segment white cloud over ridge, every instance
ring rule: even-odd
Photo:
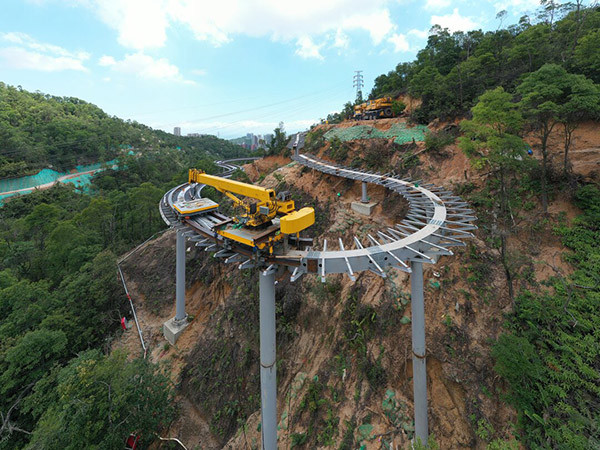
[[[458,8],[454,8],[453,13],[440,16],[433,15],[430,20],[431,25],[438,25],[443,28],[447,28],[450,32],[461,31],[468,31],[476,29],[481,26],[471,18],[465,16],[461,16],[459,12],[458,13]]]
[[[86,52],[73,52],[56,45],[40,42],[27,34],[16,32],[9,32],[5,33],[0,33],[0,41],[9,45],[0,49],[0,58],[3,62],[5,66],[14,69],[22,69],[35,70],[47,72],[53,72],[66,70],[83,71],[88,71],[83,62],[90,58],[90,54]]]
[[[411,50],[410,46],[407,40],[405,35],[394,33],[389,39],[388,37],[388,41],[394,45],[394,48],[395,52],[406,52]]]
[[[535,11],[540,5],[539,0],[501,0],[493,4],[496,10],[497,11],[506,10],[510,14],[518,15],[527,12]]]
[[[177,66],[173,65],[165,58],[154,59],[150,56],[140,52],[132,54],[128,54],[121,60],[116,60],[111,56],[103,55],[98,62],[99,66],[109,67],[111,70],[128,75],[132,75],[147,79],[155,80],[180,82],[188,84],[195,84],[193,81],[184,79]]]
[[[426,30],[410,29],[407,34],[416,36],[417,38],[422,39],[427,39],[429,35],[429,30]]]

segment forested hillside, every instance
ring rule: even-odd
[[[353,106],[308,132],[303,151],[344,165],[445,186],[469,202],[479,228],[467,246],[425,268],[431,448],[532,449],[600,449],[600,109],[600,8],[544,0],[536,16],[496,31],[453,33],[435,26],[417,58],[376,79],[370,98],[388,95],[414,98],[410,116],[372,121],[373,126],[341,121]],[[32,93],[0,83],[0,178],[24,175],[49,165],[66,170],[79,163],[118,158],[118,167],[95,175],[88,195],[63,184],[8,200],[0,210],[0,450],[18,448],[38,449],[121,448],[129,432],[142,436],[142,449],[162,433],[174,434],[204,421],[206,430],[194,431],[190,446],[213,442],[238,448],[259,446],[258,288],[253,273],[216,262],[198,247],[190,246],[188,271],[189,327],[175,347],[164,344],[159,315],[148,360],[118,351],[120,318],[129,314],[129,305],[117,275],[117,258],[165,228],[156,205],[167,190],[185,181],[188,167],[218,172],[213,159],[245,155],[242,148],[213,137],[179,137],[110,116],[83,100]],[[391,448],[412,445],[413,430],[410,330],[410,282],[407,274],[392,272],[384,279],[363,271],[354,283],[346,276],[332,276],[324,283],[309,275],[293,286],[286,275],[276,287],[280,432],[278,444],[292,448]],[[406,210],[395,194],[371,185],[368,190],[378,207],[369,218],[353,213],[349,205],[360,196],[360,185],[291,163],[284,133],[278,131],[266,158],[248,166],[246,180],[281,191],[290,191],[297,202],[315,207],[317,222],[311,231],[316,247],[349,236],[362,236],[401,219]],[[174,290],[163,271],[175,258],[164,242],[152,241],[123,268],[139,296],[134,296],[147,319],[155,313],[170,316]],[[406,132],[423,131],[399,143],[391,133],[399,128]],[[192,422],[176,419],[178,406],[195,412]],[[574,169],[583,156],[593,159],[585,173]]]
[[[475,103],[478,96],[487,90],[500,86],[513,93],[524,75],[538,70],[545,64],[557,64],[568,72],[580,74],[595,82],[600,83],[600,10],[596,8],[584,8],[581,1],[565,3],[546,1],[534,17],[524,16],[519,23],[493,31],[484,32],[480,30],[450,33],[447,29],[432,28],[426,47],[418,52],[416,60],[398,64],[395,69],[376,78],[370,99],[385,95],[407,94],[422,99],[422,105],[412,115],[414,120],[421,123],[427,123],[436,118],[447,119],[466,115]],[[504,15],[500,13],[498,19],[503,19]]]
[[[174,417],[171,383],[158,368],[145,360],[128,361],[122,353],[106,355],[122,318],[130,309],[117,276],[116,258],[165,227],[156,207],[164,192],[174,185],[186,182],[188,167],[199,167],[210,172],[218,171],[211,156],[237,156],[244,150],[214,137],[180,139],[107,116],[96,107],[76,99],[57,99],[2,86],[3,99],[13,96],[14,108],[2,108],[3,119],[13,120],[13,126],[2,125],[3,138],[24,151],[8,155],[15,165],[25,161],[28,168],[39,166],[57,156],[67,166],[80,158],[101,158],[111,156],[99,150],[104,137],[116,148],[120,141],[138,147],[137,155],[120,154],[118,169],[101,172],[92,182],[89,195],[83,195],[71,185],[57,185],[48,190],[10,199],[0,210],[0,448],[86,448],[92,443],[100,448],[120,448],[130,432],[139,432],[147,443]],[[76,139],[78,144],[60,145],[70,138]],[[151,139],[162,148],[147,146]],[[36,153],[26,153],[33,142]],[[168,148],[177,144],[184,146],[181,150]],[[60,125],[65,133],[53,133]],[[55,109],[67,111],[60,115]]]
[[[245,152],[242,148],[213,136],[191,137],[178,137],[159,130],[155,130],[136,122],[126,121],[107,114],[95,105],[73,97],[57,97],[37,92],[33,93],[0,82],[0,178],[14,177],[34,173],[43,167],[52,167],[60,171],[66,171],[80,164],[111,160],[131,148],[144,152],[178,147],[184,150],[199,150],[221,157],[231,157],[242,156]]]
[[[507,383],[500,395],[517,409],[518,417],[516,435],[526,448],[597,448],[600,444],[598,405],[600,395],[598,288],[598,207],[600,199],[598,171],[585,178],[571,171],[570,151],[574,143],[574,132],[585,122],[600,119],[600,7],[584,8],[581,3],[543,2],[535,18],[523,17],[518,24],[489,32],[476,31],[451,33],[438,27],[432,30],[426,46],[413,62],[399,64],[394,70],[377,78],[370,97],[405,94],[420,99],[422,104],[409,115],[414,122],[423,123],[461,119],[459,144],[484,184],[467,182],[459,188],[475,207],[479,217],[480,235],[487,243],[487,251],[497,252],[498,258],[485,262],[481,256],[474,258],[480,267],[472,275],[473,281],[485,290],[485,277],[490,265],[497,264],[503,268],[512,312],[506,316],[506,331],[493,346],[492,353],[496,361],[495,370]],[[563,193],[584,212],[572,224],[547,212],[548,208]],[[561,240],[567,250],[550,261],[539,258],[535,234]],[[440,152],[456,138],[453,134],[431,133],[425,143],[431,152]],[[527,267],[543,264],[551,268],[552,277],[539,284]],[[591,128],[600,129],[597,122]]]

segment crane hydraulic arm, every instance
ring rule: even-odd
[[[277,196],[274,190],[241,182],[207,174],[197,169],[189,169],[189,183],[201,183],[213,187],[233,200],[235,204],[244,209],[244,213],[232,220],[249,228],[255,228],[269,225],[276,216],[282,216],[278,227],[283,234],[296,234],[312,225],[314,221],[314,208],[306,208],[296,211],[294,202],[286,192],[282,192]],[[221,230],[220,234],[235,239],[229,231]],[[237,195],[256,200],[256,203],[240,199]]]

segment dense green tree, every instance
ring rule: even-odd
[[[159,157],[159,150],[179,148],[186,157],[191,153],[209,153],[215,157],[237,157],[247,153],[244,149],[214,136],[180,137],[133,122],[111,117],[94,105],[73,97],[58,97],[25,91],[0,82],[0,177],[16,176],[35,172],[41,168],[50,166],[60,171],[65,171],[79,164],[110,160],[116,157],[122,158],[131,149],[144,153],[158,152],[153,155]]]
[[[271,142],[268,147],[267,153],[270,155],[276,155],[284,153],[288,140],[285,132],[281,126],[274,129],[274,136]]]
[[[574,271],[570,277],[554,267],[555,276],[549,280],[550,289],[539,292],[524,291],[516,298],[514,312],[507,318],[507,334],[500,337],[493,350],[496,361],[495,369],[506,381],[508,386],[507,399],[518,411],[518,429],[522,443],[527,448],[589,449],[598,447],[600,440],[600,411],[597,406],[600,395],[600,347],[597,343],[600,326],[600,311],[596,306],[600,301],[600,238],[598,224],[600,208],[600,190],[592,185],[580,188],[574,199],[584,213],[570,226],[561,226],[558,231],[564,243],[572,251],[563,257],[573,265]]]
[[[574,64],[581,70],[583,74],[589,77],[597,83],[600,83],[600,30],[596,30],[586,35],[580,39],[575,50],[575,57]]]
[[[479,98],[479,102],[472,109],[472,120],[461,121],[461,129],[464,133],[464,137],[459,138],[459,145],[477,167],[487,169],[498,184],[496,200],[492,202],[497,210],[497,231],[491,235],[495,238],[499,236],[501,258],[507,281],[510,299],[514,298],[513,279],[514,278],[509,260],[507,238],[514,225],[513,214],[511,208],[511,202],[514,196],[513,190],[516,183],[516,177],[527,165],[526,145],[519,135],[523,121],[516,104],[512,102],[512,95],[504,91],[502,86],[485,93]]]
[[[561,105],[558,116],[558,120],[563,125],[564,147],[564,158],[563,173],[566,177],[569,166],[568,153],[572,143],[573,133],[584,120],[600,118],[600,86],[596,85],[590,80],[581,75],[569,74],[568,78],[570,82],[568,89],[569,93],[566,102]]]
[[[541,176],[542,190],[542,210],[547,211],[548,201],[547,176],[549,163],[548,158],[548,139],[557,124],[562,122],[568,124],[565,132],[568,137],[565,149],[567,154],[571,130],[578,123],[578,115],[584,117],[597,111],[597,107],[593,104],[598,102],[595,87],[585,79],[569,73],[562,67],[555,64],[545,64],[541,68],[525,77],[522,83],[517,87],[517,91],[522,97],[520,104],[521,111],[531,127],[537,134],[540,140],[540,148],[542,156],[542,172]]]
[[[56,359],[65,356],[67,349],[67,338],[64,332],[39,329],[28,332],[16,340],[15,344],[3,352],[0,358],[0,366],[2,370],[0,377],[0,393],[3,397],[3,403],[14,401],[22,390],[29,384],[38,381],[54,363]]]
[[[113,352],[108,358],[97,351],[88,351],[75,358],[66,367],[56,374],[56,394],[41,417],[34,431],[28,448],[61,449],[79,449],[83,447],[93,449],[123,448],[126,437],[132,432],[142,437],[142,442],[150,443],[157,435],[161,428],[169,424],[175,414],[172,404],[173,391],[169,379],[159,372],[154,365],[139,359],[128,362],[125,353]],[[40,390],[49,388],[41,381]],[[38,400],[44,402],[43,394]]]
[[[526,74],[536,71],[546,63],[558,64],[572,73],[582,73],[597,82],[600,64],[598,59],[600,16],[600,10],[596,7],[586,7],[579,1],[562,3],[549,1],[540,6],[535,24],[525,15],[517,24],[484,33],[480,30],[450,33],[439,27],[432,28],[425,48],[418,53],[415,61],[398,64],[395,69],[376,78],[369,98],[409,93],[420,98],[423,104],[413,113],[413,119],[426,124],[437,117],[443,119],[467,115],[479,96],[486,90],[501,86],[511,93]]]

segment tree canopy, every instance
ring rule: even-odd
[[[419,51],[415,60],[398,64],[395,69],[376,78],[369,99],[389,95],[409,94],[422,100],[422,105],[413,112],[413,120],[426,124],[435,118],[443,119],[466,115],[482,93],[501,85],[507,92],[513,92],[525,74],[537,71],[546,63],[556,64],[570,73],[582,74],[596,82],[600,82],[600,56],[597,50],[600,46],[600,7],[583,8],[581,2],[571,3],[545,2],[538,11],[535,25],[530,17],[524,16],[518,24],[486,32],[479,30],[452,33],[438,26],[431,27],[426,47]]]
[[[107,114],[95,105],[73,97],[59,97],[37,92],[31,92],[0,82],[0,178],[13,177],[34,173],[42,167],[51,167],[61,171],[69,170],[77,165],[111,160],[124,154],[133,149],[137,152],[150,152],[178,148],[184,152],[204,152],[213,157],[232,158],[248,154],[243,148],[213,136],[204,135],[195,137],[177,136],[159,130],[155,130],[134,121],[125,121]]]

